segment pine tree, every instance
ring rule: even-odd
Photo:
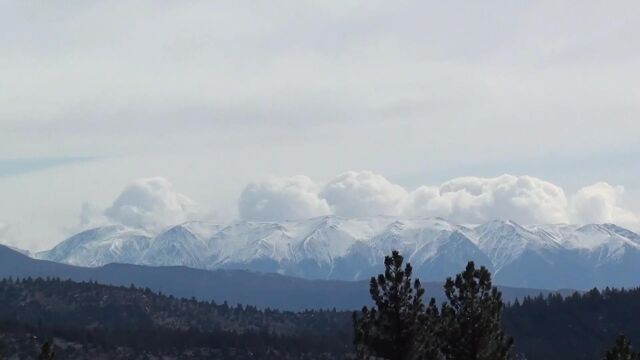
[[[442,325],[440,337],[443,344],[441,349],[448,360],[498,360],[509,359],[513,340],[505,335],[502,329],[501,314],[503,304],[500,292],[492,286],[490,273],[484,266],[477,270],[473,262],[469,262],[464,272],[457,274],[455,280],[448,278],[445,284],[445,294],[448,300],[443,306],[441,312]]]
[[[605,356],[605,360],[640,360],[640,355],[632,351],[631,345],[627,338],[623,335],[619,335],[613,348],[607,351]]]
[[[445,358],[440,349],[441,345],[441,341],[438,336],[441,332],[441,324],[442,320],[435,299],[432,297],[426,308],[425,312],[420,318],[421,322],[421,326],[418,330],[416,347],[414,355],[412,359],[429,360],[444,360]]]
[[[54,350],[53,341],[46,341],[41,348],[41,352],[38,357],[39,360],[54,360],[55,358],[55,354]]]
[[[362,359],[377,358],[392,360],[427,359],[424,355],[433,352],[432,339],[423,329],[434,323],[431,319],[436,317],[437,311],[434,299],[430,304],[427,312],[422,301],[424,291],[418,279],[412,283],[412,266],[407,263],[403,269],[403,258],[397,251],[393,251],[391,256],[385,257],[385,272],[376,278],[372,276],[370,284],[370,293],[375,305],[371,310],[364,306],[360,314],[353,313],[354,331],[354,342],[358,358]]]

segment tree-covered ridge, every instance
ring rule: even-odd
[[[336,318],[329,312],[321,310],[316,311],[292,312],[267,309],[259,310],[255,306],[243,305],[230,306],[225,302],[218,304],[214,301],[204,302],[159,294],[147,289],[139,289],[133,286],[127,287],[117,287],[91,283],[78,283],[70,281],[34,279],[29,278],[21,280],[0,280],[0,302],[4,305],[0,310],[0,318],[30,322],[63,323],[75,326],[88,326],[106,328],[125,328],[133,330],[141,328],[156,327],[178,330],[190,330],[209,331],[214,330],[243,332],[264,332],[282,335],[317,335],[342,324],[335,324]]]
[[[245,306],[230,306],[224,303],[202,302],[159,294],[147,289],[109,286],[86,282],[81,283],[56,279],[23,279],[19,280],[0,280],[0,358],[5,359],[28,359],[36,357],[45,341],[53,338],[57,359],[155,359],[159,353],[167,358],[226,359],[339,359],[354,355],[352,312],[313,310],[296,313]],[[501,319],[505,334],[514,338],[513,354],[529,360],[602,360],[609,349],[613,357],[626,352],[624,343],[612,350],[619,334],[624,333],[631,344],[640,344],[640,288],[595,290],[566,297],[555,295],[527,298],[503,308]],[[422,293],[420,284],[400,282],[399,294]],[[433,304],[426,300],[417,307],[443,317],[442,303]],[[465,281],[456,286],[457,279],[452,279],[449,287],[454,297],[460,295]],[[447,315],[456,327],[463,328],[465,323],[456,323],[455,312]],[[467,269],[470,277],[479,280],[485,275]],[[423,317],[407,314],[408,321],[424,321]],[[423,296],[428,299],[432,296],[428,290]],[[492,290],[483,292],[491,298]],[[428,338],[418,337],[425,344]],[[407,302],[416,300],[407,296]]]
[[[154,351],[161,353],[172,351],[178,353],[195,348],[209,348],[219,350],[245,349],[256,357],[272,352],[290,355],[294,358],[309,353],[319,356],[336,356],[350,351],[350,344],[343,339],[351,337],[350,320],[347,313],[339,313],[335,311],[313,310],[295,313],[268,309],[258,309],[252,306],[230,306],[225,303],[202,302],[191,299],[181,299],[154,293],[148,289],[108,286],[90,282],[80,283],[55,279],[30,279],[0,281],[0,333],[31,333],[41,338],[58,337],[82,344],[88,344],[110,348],[125,346],[139,352]]]
[[[567,297],[552,294],[546,297],[526,298],[505,308],[503,319],[506,330],[516,339],[516,348],[527,355],[527,359],[556,359],[579,360],[601,359],[606,349],[612,346],[620,333],[625,334],[632,344],[640,344],[640,288],[626,289],[616,289],[606,288],[601,291],[594,289],[583,294],[577,293]]]

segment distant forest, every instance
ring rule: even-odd
[[[52,340],[56,359],[154,359],[158,358],[229,359],[339,359],[355,357],[353,313],[331,310],[310,310],[302,312],[289,312],[238,305],[230,306],[223,302],[203,302],[192,299],[181,299],[134,287],[117,287],[88,282],[80,283],[57,279],[5,279],[0,281],[0,359],[36,359],[45,342]],[[524,299],[506,306],[502,312],[502,323],[505,333],[514,339],[513,353],[516,358],[534,360],[589,360],[604,359],[604,353],[615,343],[617,335],[624,332],[632,343],[640,344],[640,288],[594,290],[564,298],[559,295]]]
[[[83,353],[107,354],[106,358],[146,358],[151,355],[174,355],[183,358],[307,358],[337,358],[350,351],[351,325],[351,314],[320,310],[294,313],[239,305],[231,307],[224,302],[200,302],[193,299],[180,299],[133,287],[117,287],[88,282],[79,283],[57,279],[27,279],[17,280],[5,279],[0,282],[0,348],[5,357],[15,353],[22,359],[40,345],[33,341],[23,341],[29,335],[28,339],[38,339],[42,343],[49,339],[61,339],[65,342],[56,341],[58,357],[62,359],[84,358]],[[121,353],[112,353],[118,348]]]

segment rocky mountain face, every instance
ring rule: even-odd
[[[596,286],[635,286],[640,284],[640,235],[612,224],[522,226],[511,221],[493,221],[478,225],[459,225],[437,218],[411,219],[393,217],[347,218],[327,216],[296,221],[211,223],[191,222],[175,226],[155,235],[120,226],[110,226],[89,230],[71,237],[50,250],[35,254],[36,258],[82,266],[94,267],[112,263],[121,263],[160,266],[184,266],[202,269],[240,269],[281,274],[312,279],[364,280],[381,271],[383,258],[393,250],[399,250],[413,266],[416,276],[426,281],[439,281],[461,271],[470,259],[492,270],[496,284],[509,286],[556,289],[565,288],[587,289]]]

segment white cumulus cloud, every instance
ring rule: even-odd
[[[613,186],[603,182],[584,187],[568,198],[562,188],[554,184],[532,176],[516,176],[507,174],[495,177],[462,177],[453,179],[438,185],[425,185],[410,191],[378,174],[368,171],[350,171],[336,177],[322,186],[306,176],[272,177],[249,183],[243,190],[238,201],[238,211],[240,219],[252,221],[272,221],[308,218],[331,214],[347,217],[360,217],[381,215],[419,217],[441,217],[456,223],[481,223],[495,219],[509,219],[523,224],[546,223],[613,223],[640,231],[640,215],[624,207],[622,203],[624,188],[620,186]],[[154,231],[202,216],[196,203],[174,190],[170,182],[162,177],[133,180],[104,212],[99,212],[107,221]],[[93,224],[98,210],[89,205],[84,205],[81,226]],[[0,238],[8,227],[0,223]]]
[[[186,221],[197,215],[198,209],[197,204],[186,196],[174,191],[172,185],[167,179],[160,177],[138,179],[132,181],[116,199],[110,207],[105,210],[104,214],[110,221],[133,227],[143,228],[152,231],[156,231],[168,226]]]
[[[248,220],[263,221],[306,218],[330,214],[330,209],[326,200],[319,198],[317,191],[317,187],[310,178],[303,176],[293,176],[291,177],[270,177],[261,181],[248,184],[242,192],[238,204],[239,215],[241,219]]]
[[[21,234],[17,225],[4,222],[0,222],[0,244],[16,248],[25,248],[20,244],[19,239]]]
[[[273,177],[247,185],[241,195],[238,204],[240,218],[246,220],[270,221],[306,218],[329,214],[347,217],[361,217],[381,215],[417,217],[441,217],[456,223],[477,224],[496,219],[511,220],[524,224],[567,223],[614,223],[640,231],[640,215],[622,207],[623,187],[600,183],[584,187],[568,198],[561,186],[528,175],[516,176],[507,174],[495,177],[465,177],[455,178],[439,185],[424,185],[410,191],[378,174],[368,171],[350,171],[336,177],[323,186],[318,185],[307,176]]]
[[[601,182],[581,188],[571,199],[570,212],[573,221],[579,223],[612,223],[637,229],[640,229],[640,216],[633,212],[623,208],[621,204],[624,191],[623,186],[613,186],[605,182]]]
[[[407,214],[415,216],[440,216],[455,222],[466,223],[479,223],[494,219],[508,219],[524,223],[555,223],[568,221],[567,210],[567,200],[563,189],[553,184],[534,177],[524,176],[503,175],[498,177],[489,178],[473,177],[465,177],[453,179],[437,187],[423,186],[412,192],[405,210]]]
[[[330,181],[323,189],[319,195],[326,200],[334,213],[341,216],[352,217],[382,215],[401,215],[403,206],[409,193],[402,187],[391,182],[381,175],[368,171],[354,172],[356,171],[350,171],[339,176]]]

